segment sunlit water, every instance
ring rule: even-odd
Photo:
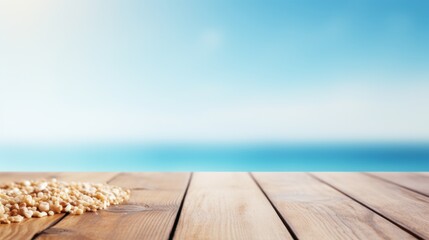
[[[0,146],[0,171],[7,171],[429,171],[429,144],[294,144],[213,145],[181,144],[139,145],[135,144],[125,145],[115,145],[47,146]]]

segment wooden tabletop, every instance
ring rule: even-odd
[[[97,213],[86,213],[80,216],[61,214],[39,219],[30,219],[20,224],[0,225],[0,239],[185,239],[343,239],[429,239],[429,173],[244,173],[238,172],[216,173],[207,172],[187,173],[74,173],[70,172],[52,173],[4,173],[0,174],[0,182],[28,179],[53,178],[70,181],[80,181],[103,182],[132,189],[131,198],[127,203],[109,208]]]

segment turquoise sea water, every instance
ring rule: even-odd
[[[0,171],[429,171],[429,144],[259,144],[225,145],[179,144],[166,144],[150,145],[126,144],[110,145],[104,145],[44,146],[0,146]]]

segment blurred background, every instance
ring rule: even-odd
[[[5,0],[0,2],[0,171],[187,171],[192,170],[281,171],[429,171],[429,35],[428,0],[361,0],[349,1],[331,0],[243,1],[209,0],[159,1],[61,0]]]

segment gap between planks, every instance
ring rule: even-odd
[[[294,240],[298,240],[298,238],[297,236],[290,225],[287,221],[282,215],[275,205],[271,200],[267,194],[259,183],[251,172],[249,172],[249,174],[255,183],[264,195],[271,205],[273,209],[274,209],[278,216],[282,221],[286,228],[289,232]]]
[[[281,173],[253,173],[254,177],[273,204],[290,226],[297,238],[302,239],[388,239],[396,238],[407,239],[415,239],[415,237],[404,231],[343,194],[330,186],[314,178],[306,173]]]
[[[273,208],[269,201],[254,181],[248,172],[196,172],[189,187],[188,192],[174,237],[175,240],[222,239],[293,239],[288,230]]]
[[[180,220],[182,216],[182,209],[186,202],[187,198],[187,194],[189,189],[192,182],[193,173],[191,173],[187,183],[186,189],[180,202],[180,206],[174,219],[174,223],[171,228],[170,233],[168,239],[172,239],[176,237],[176,231]],[[45,238],[53,233],[52,237],[57,236],[61,236],[65,237],[67,235],[56,235],[58,230],[62,230],[64,226],[63,221],[67,223],[68,218],[64,217],[50,225],[50,226],[46,228],[42,231],[35,235],[34,239],[38,239],[36,238],[41,237]],[[257,183],[252,177],[251,173],[241,173],[243,174],[247,174],[249,178],[248,185],[254,185],[255,191],[261,191],[264,195],[264,193]],[[111,182],[116,179],[126,176],[126,173],[118,173],[106,182]],[[293,234],[293,232],[289,231],[293,238],[294,239],[298,239]],[[261,198],[265,198],[269,203],[269,199],[265,195]],[[287,225],[282,225],[285,229],[287,233]],[[232,174],[237,177],[241,174],[239,173],[237,174]],[[270,208],[276,210],[270,203]],[[145,189],[143,188],[131,188],[132,189]],[[283,220],[278,214],[279,219],[283,221]],[[65,231],[69,230],[66,227]]]
[[[101,211],[97,214],[91,213],[76,217],[71,215],[47,230],[40,237],[40,239],[75,239],[84,237],[90,239],[168,239],[170,235],[187,186],[191,177],[189,173],[157,173],[131,172],[119,174],[109,183],[130,189],[134,189],[129,200],[123,205],[113,206],[108,209]],[[93,227],[96,225],[99,230],[95,231]]]
[[[402,219],[395,219],[395,216],[390,214],[390,211],[386,211],[385,209],[374,206],[370,203],[369,203],[364,199],[359,199],[356,193],[346,188],[343,188],[339,186],[334,182],[324,178],[326,174],[326,176],[332,175],[334,173],[309,173],[312,177],[323,183],[327,185],[346,196],[361,205],[393,224],[400,229],[408,233],[417,239],[422,240],[426,238],[420,232],[416,231],[410,225],[404,224],[399,221]],[[350,174],[360,174],[367,177],[367,178],[371,178],[379,182],[383,182],[388,185],[393,185],[400,189],[404,189],[405,191],[409,191],[415,194],[420,196],[425,197],[424,195],[420,194],[398,185],[385,180],[374,177],[361,173],[347,173]],[[336,173],[337,175],[344,173]]]
[[[429,176],[419,173],[389,173],[383,172],[385,173],[362,173],[368,176],[384,181],[388,182],[395,185],[425,196],[429,198]]]
[[[184,203],[186,199],[187,194],[193,177],[194,172],[191,172],[190,175],[188,183],[186,187],[186,189],[179,208],[177,214],[172,228],[169,236],[169,240],[173,240],[174,238],[175,233],[178,225],[179,219],[181,216],[182,211]]]
[[[393,224],[398,228],[410,234],[415,238],[422,239],[421,235],[416,235],[414,232],[386,216],[381,212],[380,212],[370,204],[365,203],[365,199],[361,200],[359,196],[355,196],[344,191],[341,186],[337,187],[334,185],[337,183],[330,181],[328,182],[318,177],[317,174],[307,174],[317,181],[321,184],[331,188],[352,201],[353,201],[377,215]],[[299,234],[296,235],[296,230],[293,229],[289,221],[295,221],[295,218],[289,219],[282,216],[280,211],[271,197],[266,191],[265,187],[258,182],[253,173],[248,173],[253,182],[269,203],[281,221],[294,240],[299,238]],[[174,219],[172,225],[167,230],[168,232],[165,239],[171,239],[176,238],[177,229],[183,215],[183,208],[190,199],[188,199],[188,192],[191,187],[193,179],[193,173],[191,173],[188,180],[184,193],[179,203],[177,214],[171,219]],[[48,231],[58,225],[68,216],[66,214],[56,219],[52,219],[48,225],[43,230],[31,235],[36,240],[43,232]],[[384,182],[388,184],[396,186],[397,188],[415,192],[416,195],[418,192],[401,185],[401,182],[397,183],[384,179],[379,178],[370,174],[361,174],[378,182]],[[125,173],[116,173],[111,176],[110,175],[108,180],[103,182],[110,182],[118,178],[123,178]],[[65,179],[69,180],[72,173],[57,173],[59,179]],[[143,190],[147,189],[147,186],[140,186],[130,187],[133,190]],[[4,179],[8,179],[8,175],[2,176]],[[55,173],[51,173],[52,177],[55,177]],[[84,178],[89,176],[91,175],[84,175]],[[418,193],[423,196],[425,194]],[[42,219],[46,221],[50,219]]]

